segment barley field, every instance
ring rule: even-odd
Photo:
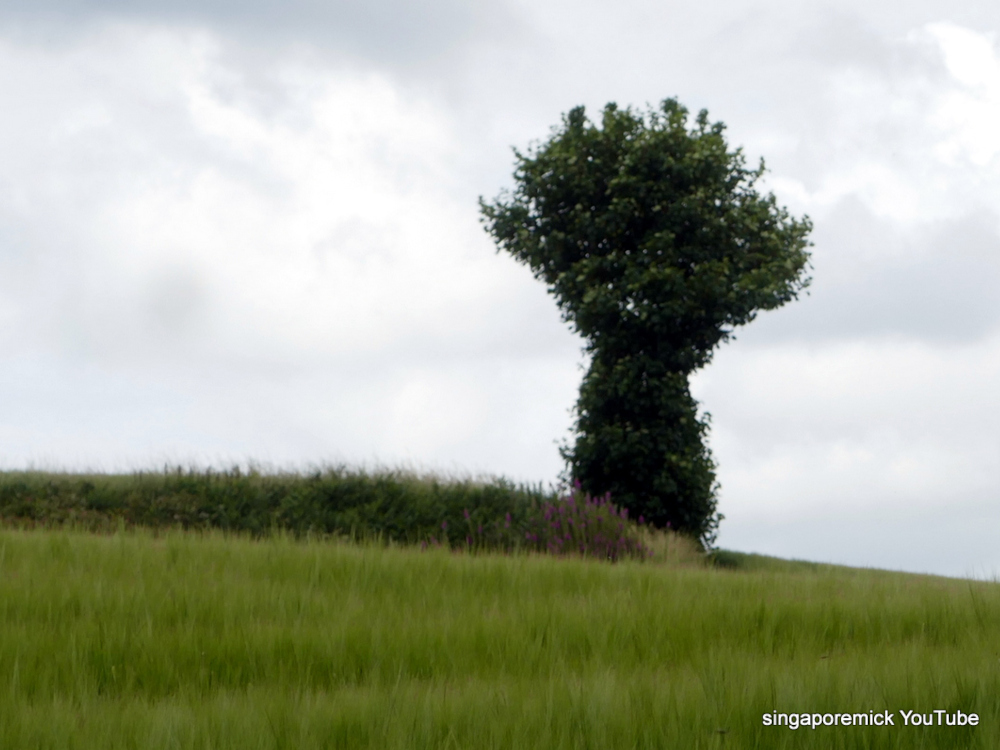
[[[1000,585],[730,555],[728,569],[685,562],[603,562],[524,554],[479,554],[274,537],[256,540],[214,532],[123,532],[101,535],[63,530],[0,530],[0,747],[14,748],[682,748],[1000,748]],[[894,726],[763,726],[763,714],[885,713],[894,713]],[[899,712],[975,712],[978,726],[904,726]]]

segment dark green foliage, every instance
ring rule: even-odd
[[[592,358],[591,366],[582,383],[578,402],[577,437],[571,457],[574,473],[584,486],[597,486],[637,517],[641,515],[655,525],[703,536],[712,523],[715,510],[714,465],[704,442],[707,423],[698,417],[696,401],[689,394],[687,376],[662,369],[662,363],[639,357],[625,357],[609,365],[599,351]]]
[[[599,127],[587,120],[583,106],[571,110],[549,140],[524,154],[516,152],[515,189],[491,204],[480,201],[486,227],[498,244],[548,285],[567,321],[584,337],[591,364],[577,401],[576,445],[565,453],[573,475],[592,494],[611,492],[615,502],[653,522],[710,540],[717,525],[714,464],[704,442],[706,427],[688,390],[688,375],[709,362],[716,347],[761,310],[774,309],[793,299],[807,284],[809,219],[797,220],[754,188],[764,169],[747,170],[741,150],[728,150],[721,123],[710,124],[703,110],[690,130],[687,110],[671,98],[658,109],[642,113],[608,104]]]
[[[178,471],[112,475],[86,475],[35,473],[0,473],[0,520],[8,524],[50,527],[67,525],[98,530],[113,530],[120,525],[151,528],[220,529],[261,536],[278,529],[297,535],[332,535],[410,543],[428,542],[462,546],[475,528],[475,546],[505,550],[519,545],[532,512],[554,496],[538,488],[518,486],[499,478],[489,482],[447,481],[390,471],[370,473],[337,468],[305,475],[228,471]]]

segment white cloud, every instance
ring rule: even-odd
[[[573,385],[558,377],[527,401],[513,405],[488,395],[497,374],[465,367],[461,361],[506,344],[496,363],[517,359],[526,370],[558,368],[576,377],[574,342],[542,290],[523,269],[496,254],[477,222],[474,197],[459,193],[452,176],[456,141],[447,112],[401,90],[383,74],[332,69],[293,52],[272,61],[264,81],[249,79],[223,40],[207,32],[118,24],[43,56],[35,47],[6,43],[0,49],[1,86],[9,93],[39,87],[15,115],[0,123],[0,145],[10,157],[0,218],[24,240],[7,244],[0,259],[6,271],[3,299],[15,323],[5,331],[7,357],[53,358],[120,371],[136,389],[174,388],[179,410],[190,412],[187,438],[181,424],[126,455],[199,452],[197,446],[217,444],[225,455],[262,453],[297,462],[347,457],[449,464],[454,447],[479,440],[472,464],[531,478],[554,475],[560,464],[552,439],[565,429]],[[484,460],[491,422],[531,421],[547,400],[558,404],[523,463]],[[74,452],[118,461],[120,440]],[[17,461],[46,441],[41,437],[24,442],[6,461]],[[117,404],[97,419],[122,420],[134,405]],[[270,417],[246,421],[239,413],[250,409]]]
[[[719,353],[720,363],[696,378],[696,394],[713,414],[712,442],[722,484],[723,544],[786,555],[805,556],[807,545],[793,535],[776,538],[759,537],[762,523],[795,528],[805,534],[811,522],[821,528],[832,519],[879,519],[891,529],[893,516],[933,524],[943,514],[952,525],[972,507],[978,516],[997,495],[1000,464],[1000,405],[993,388],[1000,375],[1000,337],[965,345],[936,346],[898,339],[834,342],[809,346],[734,347]],[[918,569],[964,574],[963,566],[1000,563],[991,546],[968,547],[958,538],[944,537]],[[825,543],[826,559],[858,564],[889,564],[879,550],[837,550]],[[911,554],[906,564],[916,566]]]
[[[947,165],[956,165],[966,163],[995,176],[1000,172],[1000,163],[996,159],[1000,146],[1000,60],[997,55],[995,37],[993,33],[980,33],[948,23],[928,24],[926,31],[937,43],[940,48],[948,71],[958,85],[943,96],[935,114],[935,122],[948,136],[935,147],[935,155]]]
[[[21,197],[3,207],[12,224],[37,235],[25,272],[41,274],[44,255],[75,258],[76,269],[47,278],[64,300],[76,296],[75,318],[84,320],[95,350],[144,351],[145,343],[158,347],[149,325],[172,304],[164,297],[176,294],[187,315],[205,315],[196,327],[211,337],[206,346],[265,356],[292,348],[325,355],[378,350],[442,327],[471,330],[521,276],[495,256],[471,213],[448,190],[447,167],[452,140],[447,119],[424,102],[405,100],[387,79],[374,74],[349,74],[277,60],[271,82],[283,99],[275,117],[253,108],[254,87],[226,64],[220,42],[207,34],[118,26],[86,41],[90,74],[78,73],[79,47],[48,61],[47,84],[9,126],[4,142],[12,156],[27,140],[29,149],[6,174],[9,191]],[[40,75],[26,62],[36,51],[6,47],[5,69],[26,71],[25,76],[8,75],[7,88],[25,87]],[[49,130],[43,144],[29,134],[42,126]],[[177,74],[146,89],[166,68]],[[157,107],[166,110],[162,126],[154,122]],[[455,305],[467,311],[460,320],[453,316]]]
[[[962,216],[978,208],[995,209],[1000,203],[1000,163],[995,158],[1000,146],[1000,68],[993,34],[974,31],[951,23],[931,23],[904,35],[884,41],[887,52],[909,62],[892,67],[881,64],[838,64],[827,70],[825,113],[819,132],[797,146],[800,151],[812,149],[828,162],[820,169],[811,171],[812,185],[786,174],[774,174],[768,184],[794,208],[825,218],[846,197],[857,197],[875,216],[911,226]]]

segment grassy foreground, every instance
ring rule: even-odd
[[[257,541],[218,534],[126,532],[102,537],[69,531],[0,531],[0,748],[39,748],[839,748],[1000,748],[1000,587],[991,584],[821,566],[783,568],[756,560],[752,569],[721,569],[636,563],[609,564],[531,555],[479,555],[273,538]],[[894,711],[896,727],[762,727],[762,713]],[[977,712],[977,727],[902,727],[899,710]]]

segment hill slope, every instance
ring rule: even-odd
[[[273,538],[261,541],[192,533],[91,535],[57,531],[2,531],[0,540],[0,747],[95,748],[717,748],[1000,748],[1000,587],[991,584],[826,566],[747,570],[623,563],[619,565],[535,556],[473,555]],[[771,712],[820,714],[892,712],[895,726],[772,727],[761,722]],[[978,713],[979,726],[904,726],[899,711]]]

